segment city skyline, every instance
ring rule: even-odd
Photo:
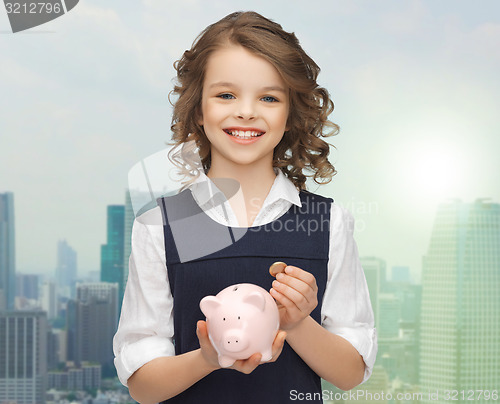
[[[383,257],[361,257],[373,307],[378,336],[378,355],[372,376],[366,383],[354,389],[354,398],[360,393],[366,396],[353,400],[361,403],[388,402],[380,396],[414,395],[416,402],[447,402],[446,394],[455,391],[485,391],[476,401],[487,402],[498,395],[495,384],[500,371],[497,358],[499,337],[496,331],[500,313],[498,296],[500,252],[497,247],[500,237],[500,204],[476,200],[473,204],[454,201],[441,204],[435,216],[428,250],[424,258],[425,270],[422,286],[411,281],[408,267],[389,267]],[[87,394],[101,384],[103,377],[114,379],[115,374],[111,343],[119,315],[119,284],[113,281],[123,279],[110,273],[110,269],[126,271],[116,259],[114,265],[101,267],[101,279],[109,277],[112,282],[76,282],[70,289],[76,288],[75,299],[68,299],[68,285],[60,282],[51,284],[56,288],[47,288],[50,283],[37,282],[37,275],[16,275],[16,311],[0,311],[0,340],[4,340],[0,354],[6,363],[24,363],[19,358],[34,350],[27,346],[22,353],[12,348],[15,335],[9,329],[24,331],[26,327],[24,318],[35,316],[44,320],[43,332],[33,334],[32,343],[37,352],[46,352],[47,357],[39,354],[28,357],[33,369],[39,369],[37,375],[22,376],[17,367],[6,367],[0,378],[0,396],[9,399],[22,396],[26,385],[32,390],[26,402],[33,402],[34,398],[44,395],[44,386],[58,387],[59,394],[73,394],[78,390]],[[109,248],[122,244],[126,226],[125,206],[110,205],[108,209]],[[76,253],[65,243],[60,242],[62,266],[67,268],[75,264]],[[56,317],[47,313],[51,298],[47,293],[56,293]],[[325,391],[340,395],[336,388],[323,381]],[[110,251],[102,249],[102,258],[109,259]],[[42,293],[36,290],[37,283]]]
[[[355,236],[361,256],[384,256],[389,266],[408,266],[415,282],[420,278],[421,258],[428,246],[428,239],[437,205],[445,198],[461,198],[467,203],[486,196],[500,201],[500,191],[494,177],[500,166],[495,150],[500,146],[495,112],[500,106],[498,98],[500,59],[496,50],[500,44],[500,4],[486,0],[479,9],[468,2],[384,1],[375,4],[366,1],[298,3],[290,13],[286,2],[219,2],[214,7],[197,1],[189,4],[147,1],[140,3],[89,1],[81,3],[68,14],[30,33],[6,34],[9,26],[6,14],[1,12],[0,109],[2,113],[2,137],[0,151],[0,192],[11,191],[16,195],[16,271],[24,273],[54,273],[56,241],[64,238],[78,252],[79,276],[100,269],[100,246],[106,243],[106,205],[123,204],[128,171],[139,161],[163,149],[170,136],[170,106],[167,99],[175,72],[171,66],[204,27],[234,10],[252,8],[295,32],[306,50],[323,69],[318,81],[330,91],[336,107],[331,119],[340,125],[341,133],[329,140],[338,148],[332,150],[332,160],[339,172],[331,184],[311,190],[331,197],[351,210],[357,221]]]

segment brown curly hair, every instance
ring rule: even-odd
[[[180,60],[174,63],[178,81],[171,93],[177,96],[173,112],[171,128],[173,132],[172,139],[176,147],[188,142],[195,142],[203,169],[207,172],[211,164],[210,143],[200,123],[202,92],[207,61],[212,52],[230,43],[240,45],[271,63],[278,71],[289,89],[290,110],[287,122],[287,130],[279,144],[275,148],[273,156],[273,167],[279,167],[298,189],[305,189],[306,177],[312,177],[317,184],[329,183],[337,171],[327,158],[330,152],[328,143],[320,138],[338,134],[339,127],[327,119],[334,107],[327,90],[316,83],[320,68],[304,51],[294,33],[288,33],[278,24],[254,12],[234,12],[206,28],[195,40],[190,50],[186,50]],[[189,163],[184,165],[184,171],[192,176],[197,172]],[[178,164],[182,160],[179,155],[170,158]],[[308,175],[304,174],[304,169],[314,173]],[[326,128],[332,129],[325,133]]]

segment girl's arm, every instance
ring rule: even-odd
[[[280,309],[281,327],[287,331],[287,341],[294,350],[319,376],[343,390],[349,390],[361,383],[365,372],[365,364],[362,357],[354,347],[345,339],[328,331],[319,324],[309,315],[317,304],[317,285],[313,275],[297,267],[287,266],[285,272],[277,274],[277,280],[273,282],[272,295],[282,305]]]
[[[156,403],[170,398],[182,392],[195,383],[215,370],[219,368],[217,353],[210,342],[205,321],[199,321],[197,325],[197,334],[200,344],[200,349],[176,356],[157,358],[147,363],[135,372],[128,380],[129,391],[131,396],[141,404]],[[255,354],[246,360],[238,360],[231,368],[247,374],[251,373],[261,362],[261,354]],[[276,360],[281,352],[286,336],[286,332],[280,331],[273,344],[273,357],[272,362]]]
[[[164,357],[157,358],[147,363],[134,373],[128,380],[129,393],[133,399],[142,404],[153,403],[157,403],[177,395],[210,373],[214,370],[204,359],[200,349],[178,356]]]
[[[183,391],[219,367],[215,355],[215,362],[207,344],[208,337],[205,323],[201,321],[198,325],[197,334],[202,348],[181,355],[175,356],[163,357],[157,358],[147,363],[135,372],[128,380],[129,394],[137,401],[142,404],[153,403],[157,403],[175,396]],[[208,349],[208,353],[204,354]]]
[[[363,381],[365,370],[365,364],[363,358],[353,346],[345,339],[328,331],[309,316],[308,316],[295,327],[288,331],[287,342],[304,361],[322,378],[343,390],[349,390],[357,386]]]

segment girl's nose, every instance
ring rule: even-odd
[[[254,119],[256,115],[255,107],[252,102],[247,102],[241,101],[238,105],[236,112],[239,119],[243,119],[248,120]]]

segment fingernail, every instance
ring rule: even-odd
[[[276,279],[280,279],[279,280],[283,279],[284,275],[284,274],[280,272],[280,273],[277,274]]]
[[[279,287],[281,285],[280,282],[279,282],[275,280],[274,282],[273,280],[273,287]]]

